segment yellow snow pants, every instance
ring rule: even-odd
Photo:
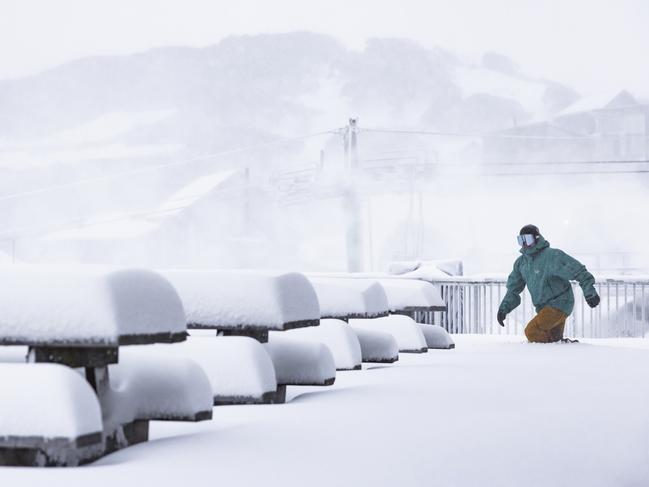
[[[529,342],[544,343],[556,342],[562,339],[566,320],[568,316],[559,309],[551,307],[545,307],[539,311],[535,317],[529,322],[525,329],[525,334]]]

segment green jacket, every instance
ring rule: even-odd
[[[583,291],[584,296],[588,298],[597,294],[594,285],[595,279],[580,262],[558,249],[550,248],[549,243],[541,236],[534,246],[520,249],[521,255],[515,262],[512,271],[507,280],[507,292],[502,301],[499,310],[507,314],[517,307],[521,301],[520,294],[527,286],[537,313],[543,308],[549,306],[559,309],[568,315],[572,312],[574,305],[574,296],[571,285],[569,280],[577,280]]]

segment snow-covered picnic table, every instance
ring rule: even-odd
[[[331,385],[335,379],[335,362],[329,350],[324,344],[284,338],[282,331],[318,326],[320,321],[320,309],[317,296],[310,281],[301,273],[246,270],[166,270],[161,271],[177,288],[187,314],[187,327],[193,330],[187,344],[174,350],[196,359],[207,372],[212,384],[215,404],[268,403],[283,402],[287,385]],[[219,339],[207,340],[208,329]]]
[[[211,398],[209,384],[203,370],[188,360],[166,361],[164,369],[143,359],[119,360],[119,346],[179,342],[186,338],[185,317],[181,301],[172,285],[161,276],[151,271],[134,270],[39,268],[28,266],[0,267],[0,346],[0,372],[9,393],[0,403],[0,464],[35,465],[74,465],[87,462],[112,451],[147,439],[150,419],[194,421],[211,418]],[[74,369],[79,367],[85,371],[85,382]]]
[[[311,285],[304,275],[293,272],[209,270],[165,270],[161,273],[171,281],[181,297],[187,317],[187,326],[191,329],[214,329],[226,335],[252,336],[262,342],[267,341],[268,331],[273,330],[282,331],[302,327],[315,326],[319,323],[320,315],[318,301]]]

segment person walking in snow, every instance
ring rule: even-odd
[[[526,225],[521,229],[517,238],[519,242],[521,255],[515,262],[506,284],[507,291],[498,309],[497,322],[504,327],[506,315],[516,308],[521,302],[520,294],[527,284],[537,315],[526,325],[525,334],[529,342],[548,343],[561,341],[566,342],[577,342],[563,337],[565,322],[574,308],[574,296],[570,280],[576,280],[579,284],[588,305],[594,309],[600,302],[600,298],[594,287],[595,279],[580,262],[559,249],[551,248],[549,243],[540,233],[539,229],[533,225]]]

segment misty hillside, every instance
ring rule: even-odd
[[[95,57],[78,60],[32,77],[0,81],[0,141],[31,140],[70,130],[112,113],[159,113],[163,115],[120,131],[117,138],[130,144],[180,144],[193,153],[221,147],[235,141],[258,140],[265,133],[292,135],[342,125],[349,115],[359,116],[364,125],[409,125],[451,130],[490,131],[553,113],[576,99],[573,91],[556,83],[528,78],[521,73],[513,61],[494,53],[486,54],[480,63],[473,65],[442,49],[426,49],[411,41],[396,39],[372,39],[361,52],[348,50],[330,36],[299,32],[295,33],[230,37],[216,45],[204,48],[161,48],[129,56]]]

